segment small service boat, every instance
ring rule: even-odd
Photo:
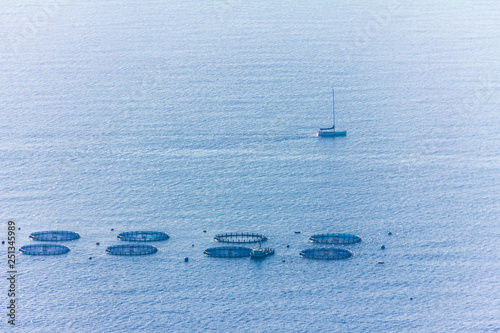
[[[342,136],[346,136],[347,131],[336,131],[335,128],[335,118],[334,99],[334,91],[332,88],[333,104],[333,126],[329,128],[321,128],[318,132],[318,136],[327,137]]]
[[[250,254],[250,257],[253,259],[261,259],[274,254],[274,249],[270,248],[256,248],[258,249],[253,249]]]

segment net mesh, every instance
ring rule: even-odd
[[[157,252],[157,248],[153,246],[149,245],[140,245],[135,244],[131,245],[117,245],[108,247],[106,250],[107,253],[112,255],[129,256],[145,255],[152,254]]]
[[[120,240],[123,241],[127,241],[146,242],[161,241],[169,239],[169,237],[166,233],[162,232],[152,231],[134,231],[130,232],[127,232],[121,233],[116,237]]]
[[[78,233],[70,231],[43,231],[39,232],[35,232],[31,234],[30,234],[29,238],[34,241],[64,241],[75,240],[80,238],[80,235]]]
[[[235,232],[237,233],[229,233],[219,234],[214,237],[214,240],[218,242],[233,243],[253,243],[262,242],[267,240],[266,236],[262,234],[252,233],[239,233]]]
[[[230,258],[246,257],[250,256],[252,249],[244,247],[213,247],[215,248],[210,248],[204,251],[204,254],[211,257]]]
[[[340,259],[345,259],[351,257],[352,253],[349,250],[330,248],[319,248],[317,249],[308,249],[300,252],[300,256],[304,258],[313,259],[333,260]]]
[[[63,245],[53,244],[35,244],[31,245],[22,246],[19,251],[23,254],[30,255],[59,255],[64,254],[69,252],[70,250],[69,248]]]
[[[322,234],[314,235],[310,237],[310,241],[315,243],[328,244],[351,244],[361,242],[361,238],[357,236],[349,234],[334,233],[330,233],[328,234]]]

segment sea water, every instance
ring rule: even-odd
[[[320,1],[300,2],[278,1],[100,1],[33,0],[22,2],[2,1],[0,13],[0,188],[1,240],[7,240],[7,221],[16,221],[16,247],[29,244],[29,233],[46,230],[68,230],[80,233],[80,240],[62,243],[72,249],[64,256],[43,257],[16,255],[16,330],[22,332],[183,332],[206,331],[237,332],[339,331],[356,332],[491,332],[500,331],[499,252],[500,175],[499,54],[500,7],[496,1]],[[276,248],[276,254],[264,260],[207,258],[203,253],[218,232],[263,232],[269,239],[264,246]],[[353,258],[339,261],[318,261],[299,258],[299,251],[320,246],[307,242],[312,233],[347,232],[362,237],[362,243],[339,247],[353,251]],[[105,247],[119,244],[117,233],[138,230],[166,231],[172,238],[156,244],[158,253],[142,257],[117,257],[105,254]],[[317,138],[316,131],[332,123],[331,87],[335,88],[336,129],[347,130],[347,137]],[[2,279],[2,331],[10,330],[6,315],[8,282]],[[7,244],[2,246],[2,277],[7,270]]]

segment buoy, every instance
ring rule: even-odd
[[[186,262],[190,261],[189,260],[189,258],[187,257],[183,260]]]
[[[288,245],[285,247],[289,248],[291,246]]]
[[[100,243],[98,242],[96,242],[96,245],[100,245]]]
[[[204,230],[202,231],[205,233],[208,231]]]
[[[392,235],[392,232],[388,232],[388,235]]]
[[[114,231],[113,227],[112,229],[111,227],[111,231]]]
[[[381,250],[385,250],[385,245],[382,245],[381,248]]]
[[[2,241],[2,244],[5,244],[5,241]]]
[[[89,260],[92,260],[92,257],[89,257]]]
[[[21,230],[20,226],[18,229],[19,230]]]
[[[285,259],[283,259],[282,262],[285,262]]]
[[[414,298],[410,298],[411,302],[413,299]]]
[[[192,247],[194,247],[194,244],[192,244]]]

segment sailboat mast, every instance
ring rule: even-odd
[[[334,93],[334,89],[332,86],[332,104],[333,122],[333,126],[330,128],[321,128],[318,132],[318,136],[327,137],[331,136],[332,137],[342,136],[346,136],[347,131],[336,131],[335,128],[335,110]]]
[[[332,102],[333,118],[333,125],[332,129],[336,128],[335,127],[335,116],[334,101],[334,90],[332,87]]]

